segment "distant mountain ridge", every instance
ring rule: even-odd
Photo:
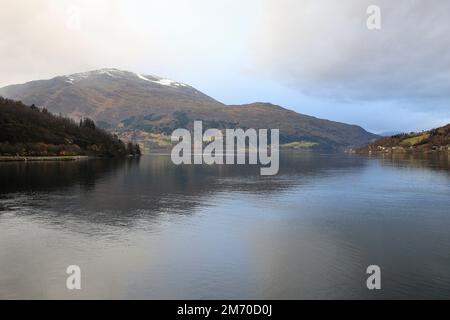
[[[388,137],[401,134],[402,134],[406,133],[402,131],[388,131],[384,132],[378,133],[379,136],[384,137]]]
[[[203,120],[204,127],[225,128],[280,128],[280,141],[284,143],[297,142],[306,142],[322,149],[340,149],[364,145],[379,136],[365,131],[362,127],[317,118],[305,115],[268,103],[256,103],[245,105],[228,106],[212,98],[187,84],[155,76],[109,68],[57,77],[47,80],[39,80],[0,88],[0,96],[23,101],[24,103],[44,106],[53,113],[59,113],[76,119],[86,117],[92,118],[101,126],[127,139],[140,140],[148,138],[150,133],[170,134],[174,129],[184,127],[190,129],[194,120]]]

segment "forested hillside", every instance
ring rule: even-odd
[[[82,155],[105,156],[123,156],[131,154],[140,154],[139,146],[130,143],[126,145],[116,137],[97,127],[91,119],[81,119],[78,124],[73,120],[65,117],[53,115],[44,108],[38,108],[34,106],[27,106],[20,102],[0,97],[0,155],[7,156],[67,156]]]

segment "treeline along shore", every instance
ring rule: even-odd
[[[68,161],[85,160],[89,159],[89,156],[0,156],[0,162],[19,161]]]

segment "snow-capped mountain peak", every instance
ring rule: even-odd
[[[175,88],[190,87],[189,85],[169,79],[157,76],[151,75],[143,75],[139,73],[129,72],[131,71],[125,71],[114,68],[105,68],[101,69],[73,74],[65,76],[65,82],[71,84],[87,79],[94,76],[106,76],[110,78],[123,79],[128,79],[133,80],[137,78],[140,80],[149,82],[164,86]]]
[[[127,76],[130,72],[117,69],[113,68],[102,68],[104,69],[100,69],[91,71],[77,73],[65,76],[67,80],[66,82],[71,83],[77,82],[81,80],[89,78],[93,76],[103,75],[114,78],[122,78]]]

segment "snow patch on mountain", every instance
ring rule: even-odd
[[[151,76],[151,77],[156,80],[152,80],[140,74],[136,74],[136,76],[142,80],[151,82],[156,83],[160,85],[174,87],[187,87],[187,85],[183,83],[177,82],[176,81],[164,78],[157,77],[155,76]]]
[[[151,81],[162,85],[169,86],[186,86],[185,84],[179,83],[175,81],[168,79],[160,79],[156,81]]]
[[[153,82],[151,80],[145,77],[140,74],[136,74],[138,78],[142,79],[143,80]]]
[[[68,79],[64,82],[71,84],[73,84],[75,80],[75,79],[71,77],[65,77]]]
[[[68,79],[66,82],[71,82],[71,83],[86,79],[92,76],[97,75],[105,75],[111,77],[122,77],[126,75],[126,71],[122,71],[117,69],[111,68],[106,68],[97,70],[72,74],[65,77]]]

